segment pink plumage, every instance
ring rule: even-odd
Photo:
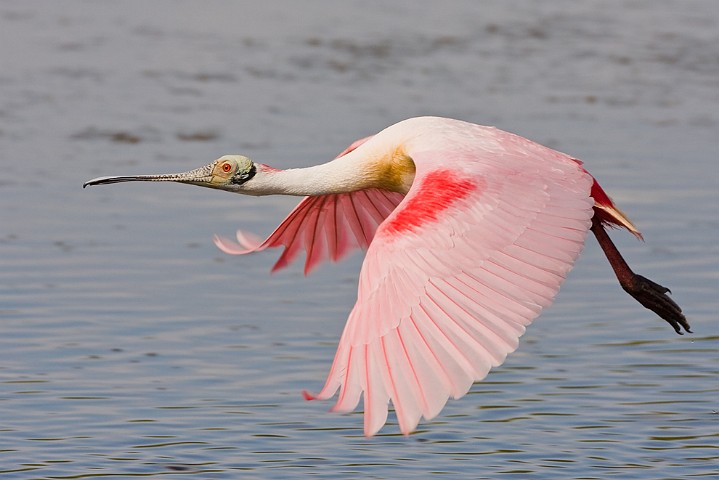
[[[285,246],[284,251],[272,269],[273,272],[289,265],[303,249],[306,253],[306,258],[304,271],[306,275],[323,260],[339,261],[354,248],[368,248],[379,225],[400,202],[404,195],[377,189],[369,189],[356,192],[313,197],[305,197],[265,241],[257,241],[257,237],[241,230],[237,231],[238,244],[220,236],[214,236],[215,244],[224,252],[230,254],[243,254],[260,251],[267,248]]]

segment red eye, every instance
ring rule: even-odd
[[[232,170],[232,166],[228,163],[224,163],[221,168],[223,172],[228,173]]]

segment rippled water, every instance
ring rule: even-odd
[[[193,475],[198,478],[350,478],[422,478],[432,474],[476,478],[708,478],[719,475],[719,385],[717,153],[719,124],[719,4],[711,0],[613,2],[410,2],[97,2],[63,1],[0,3],[0,472],[3,478],[67,478]],[[223,153],[238,152],[280,167],[307,165],[331,158],[349,142],[403,118],[420,114],[440,114],[503,127],[580,157],[643,230],[645,245],[617,233],[617,243],[638,271],[671,286],[697,333],[680,337],[622,293],[592,239],[555,304],[527,332],[518,351],[460,401],[451,401],[438,417],[405,439],[392,418],[377,438],[363,438],[361,414],[327,414],[330,403],[302,401],[301,390],[321,388],[341,330],[354,299],[360,255],[304,278],[299,267],[270,277],[273,252],[241,258],[223,256],[210,242],[211,233],[231,234],[237,226],[268,233],[297,200],[282,198],[255,199],[175,185],[122,185],[82,190],[82,182],[97,175],[189,170]]]

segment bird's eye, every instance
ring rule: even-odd
[[[224,163],[221,168],[223,172],[227,173],[231,172],[232,168],[231,164],[227,163]]]

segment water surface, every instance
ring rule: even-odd
[[[710,0],[685,2],[530,2],[307,2],[69,2],[3,2],[0,10],[0,472],[5,479],[183,475],[201,478],[353,478],[425,478],[430,474],[474,478],[708,478],[719,475],[718,228],[716,161],[719,121],[719,4]],[[451,401],[438,417],[407,438],[400,435],[393,416],[377,438],[363,438],[361,414],[328,415],[329,402],[304,402],[299,392],[321,388],[354,296],[361,254],[304,278],[299,265],[270,277],[274,251],[243,258],[222,256],[211,243],[212,233],[231,234],[237,227],[268,234],[297,201],[286,198],[253,199],[178,185],[126,184],[82,190],[81,183],[94,176],[186,170],[226,153],[241,153],[282,168],[325,162],[352,141],[404,118],[422,114],[445,115],[506,128],[582,158],[645,234],[646,244],[618,232],[615,240],[638,271],[671,287],[697,333],[681,337],[622,293],[592,238],[555,304],[527,331],[519,350],[460,401]]]

